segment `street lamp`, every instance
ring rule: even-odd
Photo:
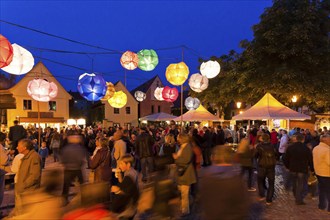
[[[297,97],[295,94],[291,99],[292,102],[295,103],[296,103],[298,98]]]
[[[241,102],[237,102],[236,105],[238,109],[241,108],[241,104],[243,104]]]

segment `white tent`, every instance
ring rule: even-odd
[[[201,105],[195,110],[189,110],[189,111],[182,115],[183,117],[183,121],[220,121],[219,117],[216,116],[211,113]],[[181,116],[180,116],[172,120],[177,121],[181,121]]]
[[[310,119],[311,117],[307,115],[297,112],[285,106],[275,99],[270,93],[266,93],[263,98],[259,100],[256,104],[241,114],[237,115],[232,118],[234,120],[252,120],[273,119],[288,119],[301,120]]]
[[[161,113],[158,113],[150,115],[145,116],[140,118],[140,120],[155,121],[168,121],[172,120],[177,117],[163,112],[159,112]]]

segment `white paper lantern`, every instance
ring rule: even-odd
[[[136,91],[134,95],[137,101],[141,102],[146,99],[146,94],[144,92],[140,91]]]
[[[216,77],[220,72],[220,64],[216,61],[208,60],[210,61],[204,62],[202,63],[200,67],[200,71],[203,76],[205,76],[210,79]]]
[[[196,98],[188,97],[187,99],[186,97],[185,104],[186,108],[189,110],[193,110],[197,109],[200,105],[200,102],[198,98]]]
[[[156,99],[160,101],[164,101],[162,94],[164,88],[162,87],[157,87],[154,92],[154,95]]]
[[[18,75],[26,74],[28,72],[33,68],[34,63],[34,59],[32,55],[29,51],[22,47],[16,44],[12,44],[13,50],[13,54],[14,54],[13,58],[11,62],[8,66],[2,68],[2,70],[3,70],[11,74]]]
[[[189,85],[192,90],[196,92],[201,92],[205,90],[208,87],[209,81],[207,77],[202,75],[198,73],[194,74],[193,73],[189,79]]]
[[[28,94],[34,99],[41,102],[47,102],[56,97],[58,92],[58,89],[55,83],[46,81],[45,79],[33,79],[35,80],[31,80],[28,84],[27,89]]]

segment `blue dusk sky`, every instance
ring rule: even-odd
[[[165,69],[169,64],[179,62],[183,59],[190,69],[190,75],[198,72],[199,63],[198,58],[208,59],[212,56],[220,56],[232,50],[240,51],[239,42],[245,39],[251,40],[253,36],[252,26],[260,21],[260,16],[266,8],[272,5],[272,0],[230,0],[208,1],[114,1],[30,1],[0,0],[0,33],[6,37],[11,43],[17,43],[30,51],[35,58],[35,62],[42,61],[49,70],[66,89],[76,91],[77,83],[79,75],[85,72],[97,72],[102,74],[106,81],[115,82],[120,80],[124,83],[125,70],[120,64],[121,53],[127,50],[137,52],[142,49],[154,49],[159,57],[159,64],[153,71],[147,72],[138,69],[126,72],[128,89],[131,90],[158,74],[166,85]],[[95,46],[91,47],[67,41],[30,30],[33,29],[72,40]],[[90,54],[60,53],[55,51],[86,52],[91,52]],[[30,29],[21,28],[16,25],[23,26]],[[188,47],[182,50],[181,45]],[[99,49],[95,47],[101,47],[106,49]]]

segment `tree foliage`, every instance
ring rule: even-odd
[[[273,7],[267,8],[261,16],[260,24],[253,26],[254,35],[254,39],[250,42],[246,40],[241,41],[241,45],[243,52],[239,54],[233,51],[226,55],[217,58],[222,67],[221,74],[216,78],[210,80],[210,84],[208,89],[202,93],[197,95],[201,100],[214,100],[215,103],[224,105],[228,104],[232,101],[244,101],[253,103],[259,99],[268,91],[282,102],[288,104],[293,95],[298,95],[301,103],[309,106],[315,110],[325,110],[330,108],[330,44],[329,40],[330,22],[329,16],[330,8],[330,4],[328,0],[324,1],[315,0],[311,1],[307,0],[273,0]],[[217,59],[214,57],[210,59]]]

